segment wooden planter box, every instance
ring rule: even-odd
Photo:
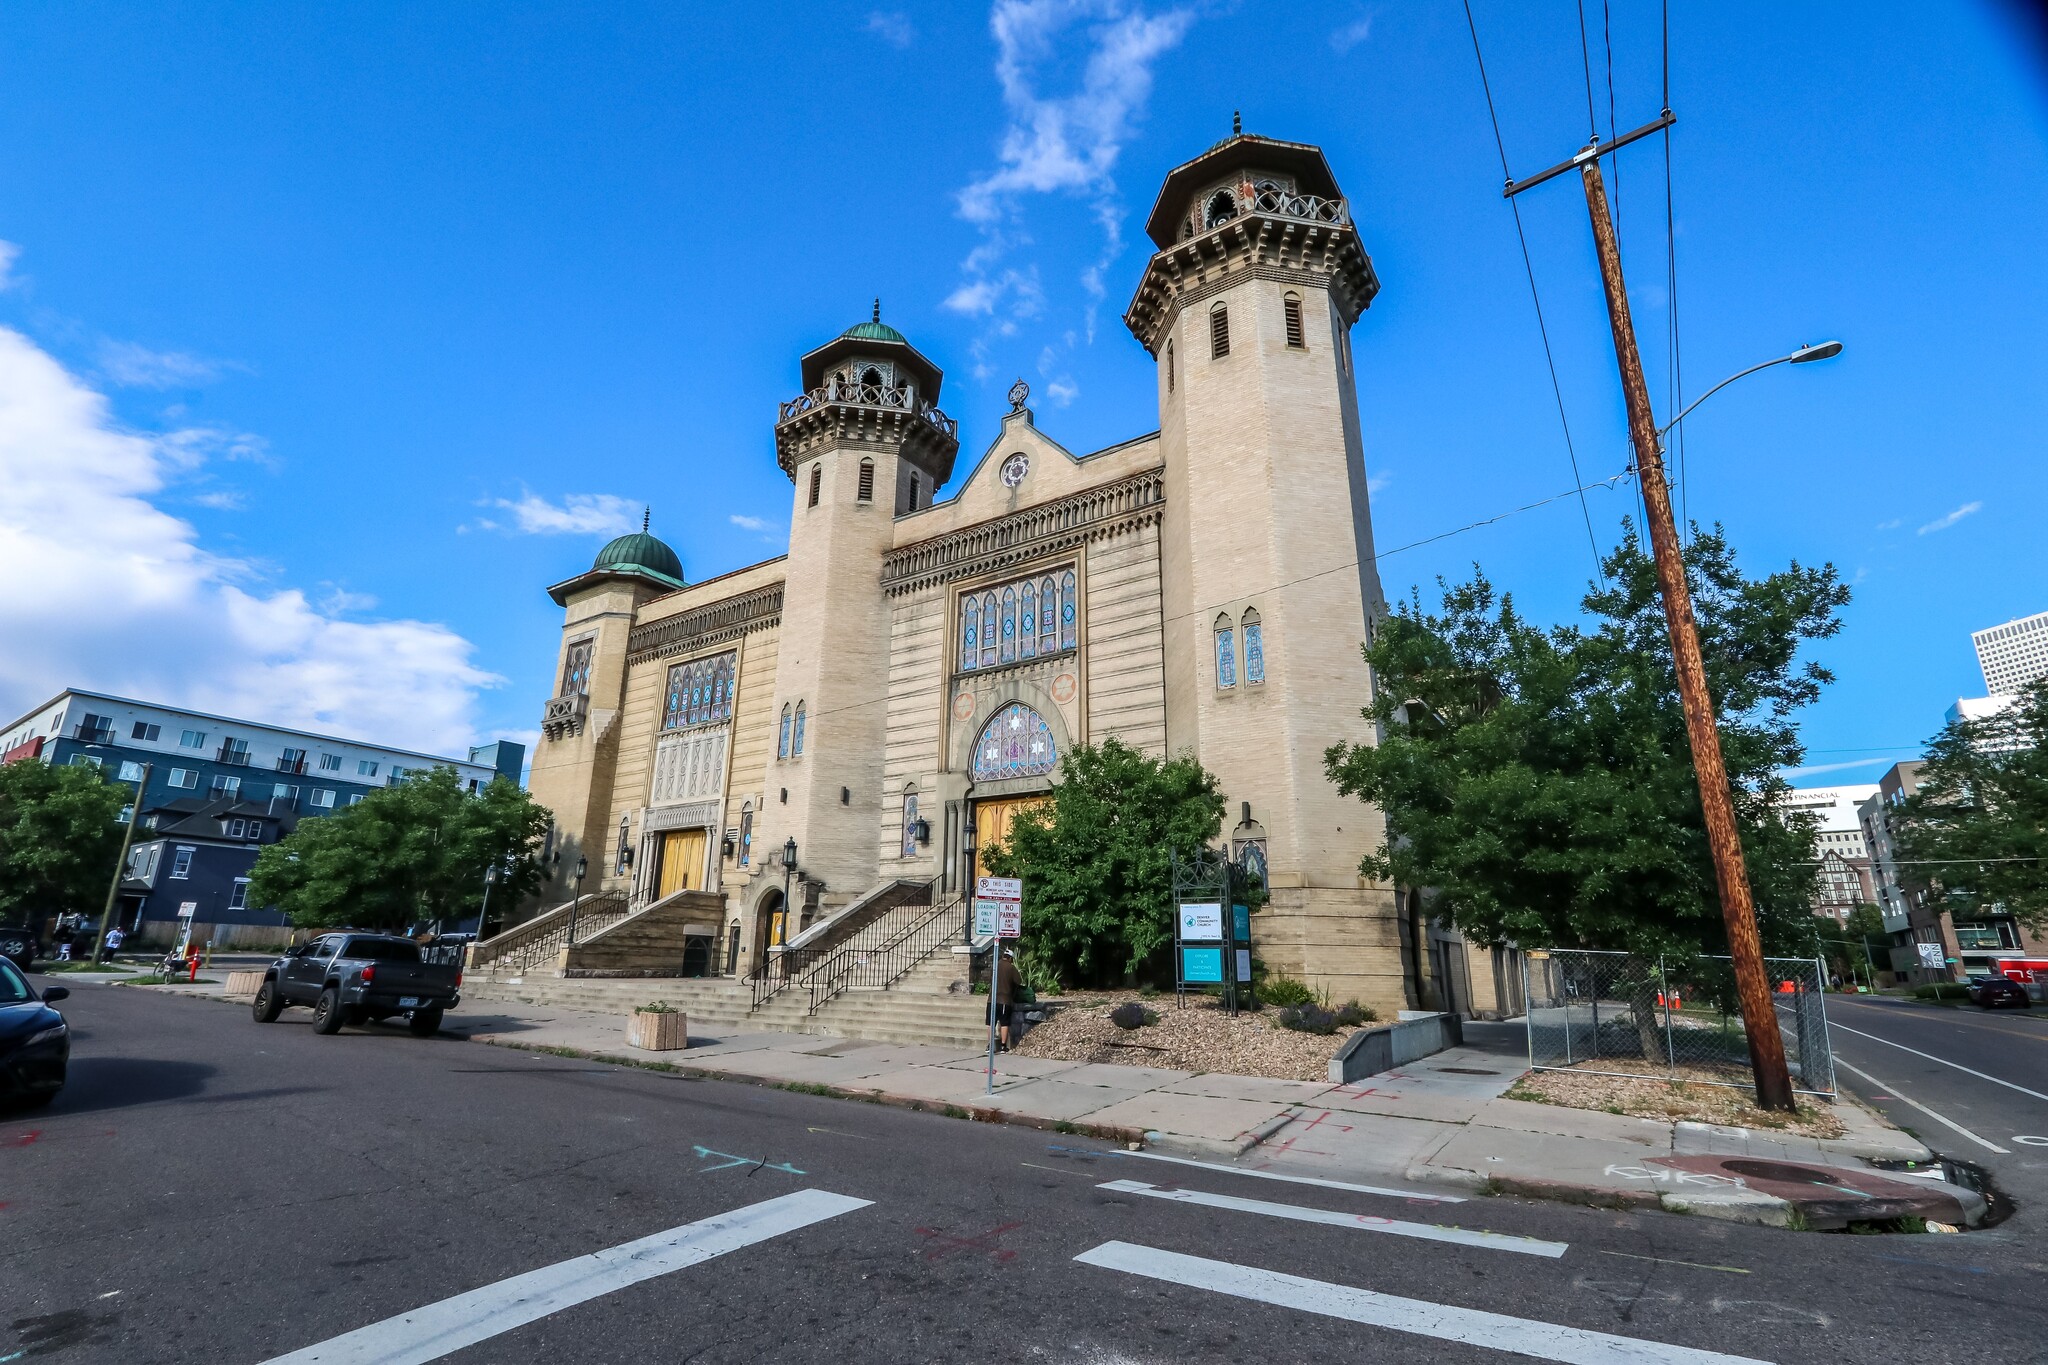
[[[224,990],[225,998],[253,1001],[260,988],[266,975],[265,970],[235,971],[228,973]]]
[[[680,1050],[686,1048],[688,1041],[686,1016],[682,1011],[664,1013],[638,1012],[629,1015],[627,1032],[629,1046],[646,1050]]]

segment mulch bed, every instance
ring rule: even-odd
[[[1233,1019],[1217,1000],[1191,997],[1186,1008],[1178,1008],[1171,993],[1145,998],[1134,992],[1074,993],[1050,1003],[1050,1018],[1032,1029],[1014,1049],[1020,1055],[1061,1060],[1326,1082],[1330,1060],[1353,1029],[1322,1036],[1283,1029],[1274,1022],[1278,1010],[1242,1011]],[[1109,1021],[1110,1011],[1126,1002],[1135,1002],[1157,1014],[1159,1022],[1126,1032]]]
[[[1668,1079],[1661,1067],[1652,1072],[1640,1059],[1607,1058],[1600,1065],[1609,1071],[1645,1071],[1640,1078],[1561,1070],[1531,1071],[1506,1094],[1509,1098],[1670,1122],[1687,1121],[1723,1126],[1770,1130],[1814,1138],[1839,1138],[1847,1130],[1825,1104],[1810,1097],[1798,1097],[1799,1108],[1795,1116],[1757,1108],[1746,1075],[1739,1086],[1705,1083],[1731,1079],[1726,1069],[1699,1069],[1693,1074],[1681,1065],[1678,1080]]]

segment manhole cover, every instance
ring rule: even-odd
[[[1440,1067],[1431,1069],[1437,1072],[1453,1074],[1487,1076],[1495,1076],[1503,1073],[1497,1071],[1463,1067]]]

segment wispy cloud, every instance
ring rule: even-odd
[[[241,491],[233,489],[222,489],[194,495],[190,500],[195,505],[223,511],[241,511],[245,504],[245,496]]]
[[[730,524],[758,537],[761,542],[771,545],[786,544],[787,529],[784,523],[768,518],[742,514],[730,514],[728,518]]]
[[[1916,534],[1922,536],[1947,530],[1982,509],[1982,501],[1971,501],[1940,517],[1918,528]]]
[[[1849,770],[1888,767],[1894,763],[1918,757],[1916,751],[1902,750],[1890,756],[1844,761],[1777,769],[1777,775],[1789,781],[1795,778]]]
[[[216,380],[228,366],[223,362],[180,351],[159,351],[134,343],[108,340],[100,344],[97,357],[100,371],[109,382],[120,386],[159,389],[198,387]]]
[[[908,16],[901,11],[877,11],[869,12],[865,25],[866,30],[895,47],[908,48],[915,41],[916,31]]]
[[[568,494],[558,504],[528,490],[519,500],[494,499],[485,504],[511,513],[512,525],[508,528],[495,521],[479,522],[480,529],[506,529],[524,534],[622,534],[636,528],[640,520],[641,506],[631,500],[611,494]]]
[[[13,273],[13,267],[20,254],[20,247],[12,242],[0,240],[0,291],[4,291],[17,281]]]
[[[1892,518],[1876,525],[1874,529],[1881,531],[1897,530],[1903,526],[1903,519],[1897,518]]]
[[[1370,476],[1368,480],[1368,494],[1377,495],[1386,489],[1393,480],[1393,472],[1384,470]]]
[[[1339,55],[1346,54],[1369,39],[1374,21],[1373,15],[1365,14],[1334,30],[1330,36],[1330,45]]]
[[[945,302],[953,311],[990,320],[974,347],[976,377],[987,378],[994,372],[986,357],[994,339],[1017,334],[1019,323],[1037,317],[1045,307],[1036,267],[1007,264],[1010,253],[1030,242],[1021,224],[1022,204],[1031,195],[1063,194],[1083,199],[1103,238],[1101,254],[1080,275],[1086,319],[1082,332],[1092,342],[1106,267],[1121,253],[1121,207],[1113,175],[1120,153],[1148,103],[1157,61],[1179,44],[1195,18],[1191,10],[1175,8],[1156,13],[1122,0],[997,0],[989,19],[998,54],[995,68],[1007,117],[995,169],[959,191],[959,214],[982,229],[982,242],[963,263],[963,280]]]

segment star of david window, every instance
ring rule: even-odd
[[[1052,771],[1057,761],[1056,745],[1049,727],[1038,713],[1021,703],[1012,703],[997,712],[976,740],[971,766],[972,778],[977,781],[996,781],[1044,775]]]
[[[1029,460],[1026,454],[1019,452],[1011,455],[1005,460],[1000,469],[1001,480],[1007,487],[1017,488],[1029,473]]]
[[[1046,658],[1078,647],[1077,579],[1072,569],[1037,575],[961,596],[958,635],[958,670],[963,672]]]

